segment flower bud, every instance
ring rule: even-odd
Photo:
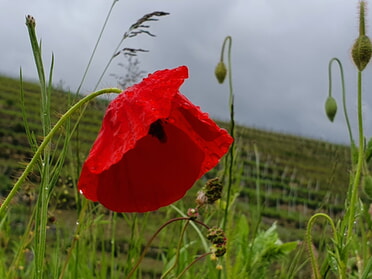
[[[369,62],[372,54],[372,45],[370,40],[367,36],[363,35],[365,36],[359,36],[354,45],[352,48],[352,56],[354,64],[356,65],[359,71],[363,71]]]
[[[189,208],[187,212],[187,214],[191,219],[195,219],[197,218],[199,214],[197,208]]]
[[[335,99],[331,96],[329,96],[326,101],[325,106],[325,108],[327,116],[332,123],[333,121],[337,111],[337,104]]]
[[[369,62],[371,57],[372,51],[372,45],[370,40],[367,35],[366,37],[365,18],[365,8],[366,4],[365,1],[360,1],[359,6],[360,10],[359,11],[359,36],[354,44],[352,48],[352,55],[353,61],[357,67],[359,71],[363,71]]]
[[[215,75],[219,83],[223,83],[227,73],[227,70],[225,65],[223,61],[220,61],[217,65],[215,69]]]
[[[223,268],[224,267],[220,264],[217,264],[216,267],[217,270],[222,270]]]
[[[33,16],[29,15],[27,15],[26,18],[26,25],[30,26],[31,27],[35,28],[36,24],[35,18]]]

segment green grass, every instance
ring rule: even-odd
[[[307,221],[315,212],[324,212],[335,218],[344,213],[344,202],[348,186],[348,171],[351,167],[349,147],[316,140],[238,126],[236,130],[236,156],[234,179],[234,191],[237,195],[230,223],[234,225],[248,226],[246,233],[231,230],[233,245],[237,242],[250,243],[245,237],[279,238],[286,242],[304,240]],[[77,150],[82,161],[88,153],[100,127],[103,115],[108,103],[104,98],[90,103],[79,125],[80,146],[79,150],[73,140],[51,199],[48,215],[50,219],[47,234],[47,255],[49,266],[47,276],[54,278],[64,270],[64,262],[69,262],[64,272],[64,278],[79,278],[83,272],[88,278],[120,278],[129,271],[150,237],[164,221],[180,215],[169,207],[145,214],[119,214],[115,217],[100,205],[89,204],[88,213],[81,225],[76,225],[79,220],[76,199],[76,171],[74,167]],[[0,76],[0,168],[0,195],[6,196],[13,183],[33,154],[24,130],[19,98],[19,80]],[[13,273],[25,279],[34,272],[28,258],[32,256],[32,237],[26,235],[28,222],[34,208],[40,178],[36,167],[13,202],[2,227],[1,258],[9,258],[0,269],[0,276],[6,277],[6,266],[14,262],[14,258],[6,256],[23,251]],[[155,239],[138,272],[144,278],[159,278],[173,258],[181,228],[180,224],[168,228]],[[294,253],[299,253],[295,263],[284,259],[265,270],[269,276],[280,273],[283,278],[303,278],[309,275],[309,266],[303,251],[299,248]],[[42,133],[40,121],[38,85],[25,81],[24,86],[28,121],[31,130],[39,143]],[[180,273],[189,259],[204,252],[203,243],[195,230],[191,229],[184,235],[184,243],[188,248],[182,251],[176,273]],[[176,205],[184,212],[193,207],[196,194],[206,180],[219,174],[223,167],[222,163],[204,176]],[[52,123],[69,107],[69,93],[53,89],[52,98]],[[238,253],[230,257],[248,273],[260,272],[253,266],[247,266],[243,259],[252,255],[244,248],[236,248]],[[202,278],[215,269],[213,261],[205,260],[184,278],[190,278],[198,275]],[[313,243],[318,247],[324,247],[326,236],[326,225],[321,223],[314,226],[313,231],[322,232],[313,234]],[[207,208],[200,217],[213,224],[220,219],[222,213],[213,213],[213,208]],[[265,236],[264,231],[270,228],[275,222],[278,235]],[[55,142],[52,150],[59,154],[61,146]],[[307,264],[307,268],[294,272],[303,264]],[[258,224],[259,228],[255,237],[253,227]],[[286,270],[286,266],[293,269],[290,276]],[[266,244],[276,251],[273,242]],[[261,205],[259,214],[257,207],[257,198]],[[76,121],[76,116],[72,116],[72,126]],[[221,126],[227,127],[227,123],[219,122]],[[241,218],[250,220],[247,225]],[[240,273],[237,267],[231,272]],[[266,262],[258,257],[257,262]]]
[[[319,211],[337,215],[343,211],[343,203],[346,196],[350,155],[348,147],[325,142],[239,126],[236,129],[237,170],[240,172],[235,174],[235,182],[239,184],[239,196],[235,206],[236,216],[253,216],[256,209],[256,184],[260,186],[259,196],[262,207],[263,228],[268,228],[277,221],[279,236],[282,240],[289,241],[303,239],[307,221],[312,214]],[[79,253],[90,256],[78,262],[78,266],[96,266],[98,257],[100,268],[88,269],[84,271],[94,277],[94,271],[109,275],[113,262],[117,267],[115,277],[125,272],[128,253],[133,250],[140,251],[145,242],[163,221],[172,217],[180,216],[173,210],[163,209],[137,218],[146,218],[146,228],[140,226],[138,222],[131,219],[136,217],[124,214],[119,216],[114,246],[112,246],[112,236],[106,229],[112,225],[112,216],[99,205],[96,213],[84,222],[84,227],[79,235],[79,247],[70,257],[78,257]],[[2,151],[0,155],[0,194],[5,196],[12,185],[12,180],[17,177],[32,154],[23,126],[19,93],[20,85],[18,80],[0,76],[0,147]],[[56,217],[56,222],[51,224],[48,241],[52,245],[46,250],[55,265],[54,270],[62,270],[62,263],[57,260],[55,245],[60,245],[62,250],[71,245],[71,235],[74,235],[77,220],[74,173],[70,166],[77,151],[75,137],[70,144],[70,150],[50,204],[50,216]],[[4,243],[0,243],[8,253],[15,249],[14,245],[26,229],[29,212],[35,200],[34,193],[39,180],[38,171],[36,168],[12,204],[12,212],[7,216],[8,227],[17,231]],[[79,154],[82,161],[86,157],[100,127],[103,115],[108,103],[104,98],[90,103],[80,123],[79,129],[80,143]],[[141,269],[144,278],[151,278],[150,273],[160,274],[162,270],[159,266],[177,242],[177,237],[172,238],[170,246],[167,236],[179,234],[179,226],[161,235],[152,245],[152,252],[147,255]],[[31,129],[39,142],[41,133],[39,102],[39,88],[35,83],[25,82],[24,87],[28,121]],[[54,124],[60,115],[68,108],[68,93],[53,89],[52,98],[52,120]],[[194,206],[194,197],[201,184],[206,178],[215,176],[223,167],[219,166],[207,174],[177,205],[185,210]],[[186,237],[189,244],[198,239],[196,234],[190,231]],[[74,269],[70,267],[66,272],[66,278],[74,278]],[[200,245],[195,245],[188,253],[200,253]],[[138,235],[130,235],[134,223],[136,224]],[[254,144],[258,148],[259,158],[254,153]],[[28,264],[22,260],[19,268],[24,268]],[[114,260],[108,256],[113,250],[115,254]],[[88,249],[94,249],[96,254],[91,255]],[[321,238],[314,237],[315,243],[320,242]],[[255,165],[259,159],[259,171]],[[217,217],[212,215],[211,220],[217,220]],[[64,256],[69,257],[66,249]],[[72,122],[76,122],[76,115]],[[219,124],[226,127],[226,123]],[[131,247],[135,242],[137,246]]]
[[[154,212],[122,214],[111,212],[97,203],[93,203],[78,193],[76,186],[79,170],[96,136],[108,101],[97,98],[83,109],[81,105],[101,94],[121,91],[113,88],[98,91],[84,98],[51,88],[45,78],[41,51],[35,31],[35,19],[31,16],[25,17],[39,78],[40,86],[26,81],[21,87],[17,79],[0,77],[0,212],[0,278],[111,278],[216,278],[220,279],[241,278],[360,278],[371,278],[372,263],[370,241],[372,222],[369,207],[372,198],[362,194],[370,192],[372,180],[368,169],[372,151],[370,142],[365,147],[362,114],[362,71],[369,60],[372,47],[365,35],[364,11],[365,1],[360,1],[359,37],[353,48],[352,58],[358,69],[357,103],[358,123],[358,145],[353,144],[353,162],[348,147],[331,143],[239,126],[235,127],[231,61],[232,38],[228,35],[224,41],[219,65],[223,64],[225,43],[229,41],[228,54],[228,72],[223,68],[220,77],[229,76],[229,91],[230,123],[218,123],[230,130],[235,139],[224,161],[197,182],[184,198],[177,202]],[[212,205],[195,205],[195,198],[198,191],[208,179],[220,176],[225,187],[222,198]],[[118,50],[124,39],[140,33],[151,34],[141,29],[150,27],[141,23],[169,13],[155,12],[146,15],[133,24],[121,39]],[[328,106],[332,94],[330,78],[330,90],[325,109],[329,119],[333,120],[336,105]],[[114,0],[98,39],[98,44],[114,5]],[[82,119],[78,118],[80,111],[86,111]],[[196,214],[189,218],[185,212]],[[213,184],[216,190],[222,184]]]
[[[347,191],[348,171],[350,167],[349,160],[349,147],[321,141],[239,126],[236,130],[236,140],[240,166],[242,171],[241,190],[241,201],[245,201],[250,198],[255,200],[255,192],[257,175],[256,170],[256,161],[253,144],[258,146],[260,163],[259,180],[262,191],[260,196],[270,208],[275,204],[294,209],[284,210],[277,208],[280,219],[293,219],[288,212],[295,211],[295,205],[300,205],[308,207],[306,219],[324,200],[327,195],[331,202],[324,210],[334,210],[338,213],[343,207],[343,202]],[[0,147],[2,151],[0,157],[0,174],[13,179],[22,167],[22,163],[27,162],[32,154],[24,130],[19,104],[19,91],[20,85],[18,80],[6,77],[0,77]],[[98,100],[90,104],[80,124],[80,153],[83,159],[86,155],[98,132],[105,109],[108,104],[107,100]],[[27,111],[31,129],[35,135],[41,135],[40,114],[38,106],[39,98],[38,86],[34,83],[26,82],[24,86]],[[65,111],[68,106],[67,93],[55,90],[52,95],[52,116],[55,122],[57,117]],[[68,171],[64,171],[63,176],[69,177]],[[223,127],[228,124],[220,123]],[[213,177],[213,171],[209,175]],[[74,140],[71,145],[74,146]]]

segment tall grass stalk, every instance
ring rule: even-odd
[[[189,222],[190,218],[188,217],[178,217],[170,220],[169,220],[159,227],[151,237],[148,241],[139,258],[128,274],[126,275],[125,279],[133,278],[132,277],[141,263],[145,256],[151,244],[158,235],[164,228],[173,223],[179,221],[185,221]],[[196,220],[193,220],[193,221],[203,225],[203,226],[207,226],[206,225]],[[208,227],[207,227],[208,229],[210,228]]]
[[[176,278],[176,279],[180,279],[194,264],[208,256],[212,254],[212,252],[207,252],[197,257],[183,270],[181,272]]]
[[[2,217],[8,208],[9,204],[16,194],[20,188],[30,172],[31,172],[38,161],[40,156],[53,137],[56,133],[63,125],[73,113],[77,111],[83,105],[87,103],[97,97],[104,94],[109,94],[114,93],[118,94],[121,93],[121,90],[116,88],[107,88],[99,90],[88,95],[82,99],[74,105],[58,120],[49,133],[43,140],[34,154],[32,158],[21,175],[15,183],[13,187],[1,205],[0,210],[0,218]]]
[[[226,202],[223,220],[223,225],[222,227],[224,231],[227,225],[228,217],[228,213],[230,205],[233,180],[234,151],[235,147],[235,130],[234,107],[234,96],[232,78],[232,64],[231,60],[232,40],[232,36],[227,36],[224,40],[222,45],[220,58],[220,62],[216,69],[216,73],[217,79],[219,74],[218,69],[219,66],[224,67],[219,71],[223,72],[222,75],[224,75],[220,82],[222,83],[225,77],[226,73],[226,68],[224,62],[225,47],[228,42],[228,49],[227,54],[228,66],[227,70],[229,83],[229,99],[230,121],[230,129],[229,131],[231,136],[234,140],[230,147],[230,149],[225,161],[225,169],[224,174],[228,173],[227,193]]]
[[[44,274],[45,266],[46,235],[48,215],[48,206],[52,190],[56,180],[59,176],[67,150],[68,141],[64,141],[64,147],[60,156],[56,161],[59,162],[54,169],[52,166],[52,156],[51,143],[52,139],[56,133],[66,122],[73,113],[82,106],[97,96],[108,93],[121,93],[120,89],[106,89],[95,92],[79,101],[66,112],[52,128],[50,118],[51,114],[50,110],[52,86],[52,75],[54,58],[52,61],[48,84],[46,84],[42,59],[41,49],[38,43],[35,30],[36,23],[33,17],[28,16],[25,21],[29,31],[31,44],[39,77],[41,92],[41,115],[43,135],[43,140],[35,152],[34,155],[2,204],[0,208],[0,217],[4,216],[10,202],[18,191],[30,172],[38,165],[41,179],[36,207],[35,222],[35,266],[35,270],[33,273],[33,278],[42,278],[46,275]],[[33,142],[32,137],[28,141]]]
[[[183,239],[185,232],[190,222],[190,220],[187,220],[183,226],[180,234],[179,239],[176,250],[176,254],[175,257],[174,262],[169,268],[169,269],[164,272],[160,279],[162,279],[166,278],[177,265],[179,258],[180,252],[182,247]]]
[[[106,28],[107,24],[112,12],[115,5],[119,0],[113,0],[102,27],[99,33],[97,40],[93,49],[86,67],[82,78],[78,87],[76,91],[76,96],[77,98],[80,93],[80,92],[92,63],[94,56],[95,58],[96,51],[101,40],[103,34]],[[81,110],[80,112],[80,116],[77,122],[76,129],[76,176],[78,177],[80,174],[81,161],[80,160],[80,131],[79,127],[80,119],[84,113],[87,107],[87,105],[85,105]],[[79,198],[77,195],[77,203],[79,207],[80,201],[79,203]]]
[[[115,5],[119,0],[113,0],[113,1],[107,14],[105,20],[101,29],[99,33],[99,35],[96,42],[86,67],[82,78],[80,83],[77,89],[76,94],[79,94],[82,86],[86,78],[88,72],[90,68],[92,61],[94,57],[99,44],[101,40],[103,34],[106,28],[106,26],[110,17],[112,12]]]
[[[108,61],[101,74],[94,88],[95,91],[97,89],[106,73],[114,58],[121,53],[120,48],[125,40],[129,38],[134,37],[138,35],[143,33],[148,35],[154,37],[155,35],[146,30],[144,30],[150,26],[142,24],[148,21],[155,21],[159,20],[156,17],[168,15],[170,13],[157,11],[158,12],[153,12],[145,15],[136,22],[130,26],[130,27],[123,35],[114,50],[112,55]],[[134,55],[136,51],[145,51],[141,49],[131,49],[134,50]]]
[[[333,235],[333,239],[337,244],[339,240],[337,236],[337,231],[333,221],[327,214],[322,213],[318,213],[316,214],[315,214],[309,219],[307,227],[306,240],[308,251],[310,255],[310,259],[313,269],[313,273],[314,279],[318,279],[322,278],[319,267],[318,262],[318,260],[315,255],[312,239],[311,232],[316,220],[320,218],[325,218],[331,226],[332,227]],[[337,250],[335,254],[337,257],[337,262],[340,267],[342,264],[342,260]]]
[[[45,147],[42,154],[39,158],[40,162],[39,166],[41,178],[37,203],[35,221],[35,267],[34,278],[41,278],[43,277],[46,237],[47,218],[50,188],[52,187],[51,182],[51,149],[50,142],[48,142]],[[46,82],[41,52],[41,47],[38,42],[35,30],[36,23],[33,17],[27,16],[26,21],[35,62],[38,74],[41,91],[41,120],[43,133],[43,137],[46,137],[49,133],[51,129],[50,106],[51,102],[52,80],[52,75],[54,63],[54,59],[53,55],[50,70],[48,85]]]

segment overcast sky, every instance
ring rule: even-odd
[[[156,11],[170,12],[169,16],[161,17],[159,21],[151,23],[150,32],[157,34],[155,38],[143,35],[125,41],[123,47],[147,49],[151,52],[138,54],[141,69],[149,73],[159,69],[170,68],[185,65],[189,67],[190,77],[180,89],[188,98],[216,119],[228,120],[228,84],[219,85],[214,76],[214,68],[219,59],[222,42],[228,34],[233,38],[232,50],[233,78],[236,106],[236,121],[242,125],[347,144],[348,136],[342,110],[339,71],[334,64],[334,95],[340,106],[334,124],[328,121],[324,112],[324,103],[328,93],[328,62],[333,57],[337,57],[343,62],[347,89],[349,112],[353,126],[356,127],[356,72],[349,53],[358,31],[357,1],[351,0],[133,0],[121,0],[116,3],[86,81],[83,86],[82,93],[89,93],[94,87],[99,76],[125,31],[144,14]],[[42,39],[44,62],[49,64],[52,51],[55,56],[54,82],[63,81],[65,87],[76,91],[105,18],[112,4],[112,0],[0,0],[0,33],[1,37],[0,52],[0,74],[17,77],[21,66],[26,79],[37,79],[24,16],[29,14],[35,17],[38,37]],[[364,112],[367,137],[372,135],[372,69],[371,64],[364,72]],[[120,74],[124,70],[116,65],[125,61],[120,55],[113,63],[99,88],[118,86],[109,73]],[[366,21],[371,23],[372,13]]]

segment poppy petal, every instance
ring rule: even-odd
[[[78,185],[81,192],[89,199],[100,202],[109,209],[119,212],[144,212],[154,210],[172,203],[181,198],[203,174],[213,168],[227,151],[233,140],[224,129],[220,129],[210,118],[178,91],[179,87],[188,76],[188,72],[185,65],[172,70],[165,70],[156,72],[140,83],[128,89],[119,95],[109,106],[106,112],[100,132],[84,164]]]

